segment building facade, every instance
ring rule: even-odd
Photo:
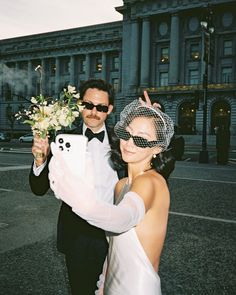
[[[69,84],[74,85],[78,88],[81,82],[89,78],[101,78],[110,82],[116,91],[115,112],[111,120],[116,121],[122,108],[135,98],[142,96],[143,90],[147,89],[152,101],[158,101],[175,122],[179,134],[187,134],[194,135],[202,133],[204,96],[206,94],[207,134],[213,134],[216,127],[222,124],[230,126],[231,134],[236,136],[236,21],[235,0],[194,1],[184,0],[124,0],[122,6],[115,9],[124,16],[122,21],[28,36],[23,37],[0,40],[0,130],[8,130],[12,128],[15,132],[27,128],[14,120],[14,113],[28,105],[30,97],[42,93],[49,96],[58,95],[64,86]],[[200,21],[208,20],[209,6],[212,13],[211,18],[211,25],[215,29],[210,38],[207,84],[203,80],[206,67],[205,53],[207,46],[205,36]],[[41,64],[42,73],[41,77],[35,68]]]

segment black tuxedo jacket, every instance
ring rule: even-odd
[[[57,246],[59,251],[65,253],[71,253],[78,250],[81,246],[81,240],[89,240],[94,239],[98,240],[100,239],[105,240],[105,234],[103,230],[93,226],[88,223],[83,219],[74,213],[69,205],[63,202],[60,209],[58,220],[57,235]],[[29,176],[29,181],[32,192],[37,195],[43,195],[49,190],[50,186],[48,176],[49,171],[48,168],[48,164],[52,156],[51,153],[48,157],[47,164],[39,176],[35,176],[33,172],[33,164]],[[113,132],[113,128],[106,127],[110,144],[112,145]],[[76,134],[82,134],[82,124],[74,130],[69,132]],[[118,177],[121,178],[125,176],[125,171],[118,171]]]

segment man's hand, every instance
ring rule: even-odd
[[[35,161],[35,163],[37,167],[43,164],[46,160],[50,150],[49,141],[47,136],[45,139],[40,138],[40,136],[36,135],[34,138],[32,149],[32,153],[34,157]]]

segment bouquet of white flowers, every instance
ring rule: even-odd
[[[68,87],[64,89],[59,99],[54,100],[51,98],[46,98],[42,95],[37,96],[31,98],[31,105],[27,110],[21,111],[16,114],[17,119],[24,119],[23,123],[30,125],[33,133],[33,135],[38,135],[44,139],[52,130],[55,133],[65,127],[70,127],[74,121],[78,116],[83,107],[79,100],[79,94],[73,86],[69,85]]]

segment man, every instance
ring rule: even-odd
[[[87,295],[94,294],[99,276],[102,271],[103,263],[107,253],[108,245],[106,240],[104,231],[88,224],[87,222],[73,213],[71,207],[62,202],[58,220],[58,233],[57,242],[58,250],[65,254],[65,258],[72,295]],[[82,112],[83,123],[73,131],[73,133],[86,135],[88,138],[88,151],[90,152],[94,165],[96,179],[95,184],[97,193],[100,198],[108,202],[113,203],[113,193],[115,185],[118,180],[117,172],[113,170],[109,163],[109,153],[112,144],[116,144],[112,141],[113,135],[113,130],[104,125],[108,115],[112,112],[114,99],[111,85],[102,80],[91,79],[85,82],[79,89],[84,108]],[[33,193],[37,195],[42,195],[46,193],[49,188],[48,171],[48,166],[51,156],[49,149],[48,139],[41,139],[36,137],[32,148],[32,152],[35,158],[29,177],[30,185]],[[41,157],[35,156],[41,154]]]

